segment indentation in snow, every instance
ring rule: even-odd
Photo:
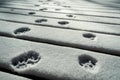
[[[11,61],[13,67],[17,69],[24,69],[39,62],[39,61],[41,57],[38,55],[40,54],[35,51],[29,51],[27,52],[26,52],[18,56],[13,58]]]
[[[96,65],[98,61],[94,58],[88,55],[85,54],[80,56],[79,56],[78,60],[79,58],[79,63],[81,67],[85,69],[85,70],[90,72],[93,73],[98,71],[98,66]]]
[[[47,8],[46,8],[42,8],[38,10],[43,11],[47,10]]]
[[[38,19],[34,21],[37,23],[47,22],[47,19]]]
[[[26,27],[21,27],[23,28],[19,28],[14,31],[14,34],[19,34],[24,33],[30,31],[30,28]]]
[[[69,22],[67,21],[59,21],[58,24],[63,25],[69,24]]]
[[[73,15],[71,14],[69,14],[65,16],[69,17],[73,17]]]
[[[94,40],[96,36],[94,34],[90,33],[85,33],[84,32],[83,37],[88,38],[92,40]]]
[[[36,14],[34,13],[36,12],[30,12],[27,14],[32,15]]]

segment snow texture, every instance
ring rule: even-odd
[[[54,80],[96,80],[119,80],[120,78],[119,73],[120,75],[120,58],[115,56],[103,54],[103,53],[94,52],[71,48],[58,46],[41,43],[39,43],[27,41],[11,38],[0,37],[0,48],[1,50],[0,55],[1,53],[0,59],[0,63],[1,67],[3,67],[14,72],[16,72],[20,74],[35,75],[33,76],[41,77]],[[38,56],[39,54],[39,58]]]
[[[119,36],[104,34],[95,33],[91,32],[84,31],[80,31],[65,29],[53,28],[41,26],[35,26],[24,24],[13,23],[1,21],[0,22],[1,23],[0,28],[1,28],[0,31],[1,34],[7,36],[11,36],[17,38],[33,41],[42,42],[51,44],[62,45],[70,47],[80,48],[85,49],[96,51],[102,52],[115,55],[120,55],[119,52],[120,54],[120,47],[119,42],[120,44],[120,38]]]
[[[19,76],[13,74],[2,72],[0,70],[0,80],[32,80],[30,79],[29,79]]]
[[[119,0],[81,0],[46,0],[0,0],[0,80],[27,80],[31,79],[40,80],[120,80],[120,40],[120,9]]]

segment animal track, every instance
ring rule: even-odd
[[[71,14],[69,14],[65,16],[69,17],[73,17],[73,15]]]
[[[47,22],[47,19],[38,19],[34,21],[37,23]]]
[[[67,21],[59,21],[58,24],[63,25],[69,24],[69,22]]]
[[[93,34],[89,33],[85,33],[84,35],[83,33],[83,37],[88,38],[92,40],[94,40],[96,36]]]
[[[86,54],[79,56],[78,60],[79,58],[79,63],[81,67],[82,67],[86,70],[90,71],[93,70],[97,70],[96,65],[96,64],[98,61],[94,58],[88,55],[84,55]]]
[[[60,11],[62,9],[55,9],[56,11]]]
[[[68,6],[66,5],[62,7],[68,8],[71,8],[71,6]]]
[[[30,31],[30,28],[26,27],[21,27],[23,28],[19,28],[14,31],[14,34],[18,34],[23,33]]]
[[[32,15],[36,14],[34,13],[36,12],[30,12],[27,14]]]
[[[46,8],[43,8],[38,10],[43,11],[47,10],[47,8]]]
[[[39,61],[41,57],[38,55],[40,54],[34,51],[29,51],[27,52],[26,52],[14,58],[13,58],[11,62],[12,62],[12,66],[13,66],[18,69],[22,69],[26,68],[31,65],[33,65],[39,62]]]

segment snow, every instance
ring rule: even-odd
[[[120,36],[120,4],[119,6],[120,1],[116,0],[76,0],[36,0],[0,0],[0,80],[27,80],[31,79],[36,80],[90,80],[119,80],[120,78],[120,39],[119,34]]]
[[[0,27],[1,28],[0,31],[2,35],[16,37],[14,38],[19,38],[33,41],[44,42],[52,44],[68,46],[68,47],[72,47],[85,49],[97,51],[106,53],[116,55],[120,55],[119,52],[120,54],[120,48],[119,50],[120,46],[119,44],[120,42],[120,38],[119,36],[104,34],[95,33],[91,32],[83,31],[79,31],[67,29],[63,29],[47,27],[43,26],[38,26],[23,24],[13,23],[2,21],[0,21],[1,24]],[[17,30],[19,34],[16,34],[16,32]]]
[[[3,72],[0,71],[0,80],[32,80],[30,79],[29,79],[22,77],[12,74]]]
[[[89,79],[98,80],[119,80],[120,68],[120,61],[119,63],[120,58],[115,56],[109,55],[104,54],[102,53],[87,51],[79,49],[72,48],[66,47],[57,46],[48,44],[40,43],[33,42],[27,41],[11,38],[0,37],[0,48],[1,50],[0,55],[1,53],[0,59],[0,63],[1,67],[3,67],[14,72],[21,74],[33,75],[39,77],[43,77],[48,79],[59,80],[67,80],[65,79],[72,80],[81,80],[86,79],[91,80]],[[29,51],[34,51],[40,54],[38,55],[42,57],[40,59],[38,63],[28,65],[20,68],[13,67],[13,63],[11,62],[15,59],[13,58],[17,58],[17,60],[21,60],[19,59],[21,55],[25,55],[26,51],[28,55],[29,53]],[[88,66],[89,67],[82,66],[79,64],[80,56],[82,56],[83,54],[87,62],[85,62]],[[94,67],[90,67],[91,63]],[[82,60],[83,64],[85,64],[84,63]],[[115,77],[110,77],[113,76]],[[23,57],[24,59],[24,56]],[[21,69],[22,68],[24,69]]]

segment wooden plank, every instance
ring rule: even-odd
[[[3,13],[9,13],[18,14],[29,15],[27,14],[39,17],[43,16],[41,17],[48,17],[53,18],[64,19],[68,20],[66,19],[71,20],[82,21],[91,22],[105,24],[116,24],[114,23],[119,24],[120,20],[120,16],[119,18],[120,14],[118,17],[110,17],[112,18],[108,17],[103,17],[95,16],[85,15],[81,15],[67,14],[56,13],[52,13],[40,11],[26,10],[13,9],[9,8],[0,8],[0,12]],[[113,22],[114,21],[116,22]]]
[[[30,79],[29,79],[19,76],[7,73],[3,72],[0,71],[0,79],[3,80],[32,80]]]
[[[116,32],[118,33],[120,28],[119,25],[120,24],[101,24],[88,22],[80,21],[67,20],[59,19],[50,18],[40,17],[31,16],[23,15],[14,14],[4,13],[0,13],[1,16],[0,17],[1,20],[3,20],[15,22],[28,24],[41,25],[47,26],[49,27],[53,27],[64,28],[76,30],[84,30],[88,31],[97,32],[101,33],[101,32],[110,34],[116,34]],[[46,20],[42,22],[40,22],[38,21],[42,19],[43,20]],[[111,26],[113,26],[114,29],[111,30]],[[118,30],[118,32],[116,31],[114,30]],[[89,27],[87,26],[90,25]],[[112,30],[112,33],[111,32]]]
[[[0,48],[1,50],[0,55],[1,53],[0,60],[0,64],[2,67],[12,71],[14,71],[20,74],[25,74],[33,76],[42,77],[49,79],[56,80],[81,80],[85,79],[90,80],[119,80],[120,76],[119,77],[120,71],[120,67],[119,69],[120,63],[120,58],[115,56],[100,54],[96,52],[92,52],[79,49],[75,49],[66,47],[63,47],[52,45],[40,43],[37,43],[26,41],[10,38],[0,37],[0,41],[1,43]],[[32,61],[28,63],[27,61]],[[31,56],[31,57],[29,56],[30,54]],[[24,62],[19,62],[22,61]],[[34,59],[35,57],[35,61]],[[25,59],[25,63],[24,61]],[[31,58],[32,57],[34,58]],[[112,76],[114,77],[111,77]]]
[[[68,30],[64,29],[53,28],[41,26],[39,26],[25,25],[16,23],[6,22],[0,21],[0,26],[1,30],[0,31],[1,35],[5,35],[6,33],[6,37],[7,36],[11,35],[10,36],[23,39],[37,42],[42,42],[52,44],[65,46],[69,47],[82,48],[80,49],[91,50],[101,52],[107,53],[111,55],[111,54],[114,55],[119,55],[120,57],[120,48],[119,50],[120,45],[116,45],[120,43],[120,37],[118,36],[102,34],[95,33],[83,31]]]

